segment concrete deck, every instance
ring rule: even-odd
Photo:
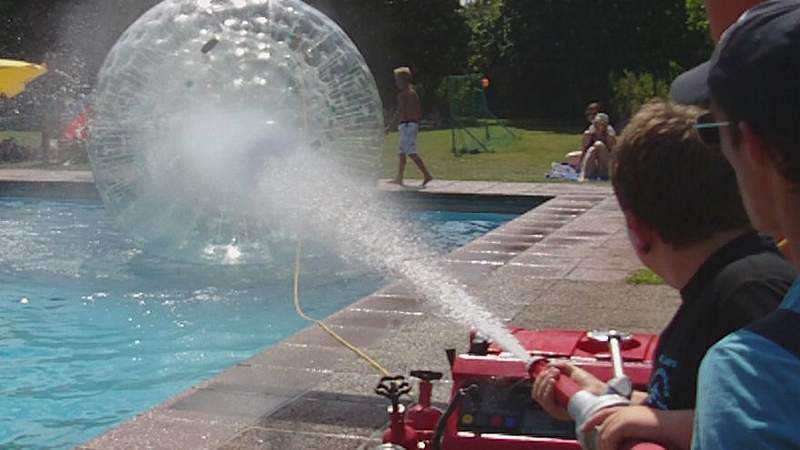
[[[99,196],[93,184],[94,180],[91,171],[67,170],[56,171],[31,169],[0,169],[0,195],[27,196],[45,196],[51,198],[98,198]]]
[[[433,181],[424,192],[463,194],[488,194],[554,196],[552,200],[445,257],[441,263],[452,269],[481,304],[516,326],[532,328],[588,328],[611,327],[633,331],[657,332],[666,324],[680,301],[676,292],[666,286],[628,286],[623,279],[640,265],[628,245],[621,214],[608,185],[502,183]],[[361,449],[377,445],[387,422],[386,401],[371,393],[380,376],[316,327],[310,327],[274,347],[251,358],[79,447],[83,450],[152,449]],[[445,317],[434,302],[422,299],[402,281],[385,287],[328,318],[325,322],[387,366],[393,373],[406,374],[414,368],[449,372],[443,348],[466,349],[468,328]],[[447,401],[451,385],[447,379],[435,385],[435,400]],[[8,176],[0,170],[0,181]]]
[[[0,181],[5,182],[47,183],[54,182],[91,183],[94,181],[93,176],[91,171],[72,170],[49,170],[27,169],[0,169]]]

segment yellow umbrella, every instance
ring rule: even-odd
[[[27,84],[31,81],[47,72],[47,67],[22,61],[0,59],[0,94],[10,98],[15,96],[23,92]]]

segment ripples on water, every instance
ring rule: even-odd
[[[210,267],[177,263],[147,256],[110,223],[102,206],[92,202],[58,202],[22,199],[0,199],[0,448],[70,448],[299,330],[306,325],[292,311],[289,272],[265,274],[259,266]],[[381,286],[381,277],[356,266],[342,264],[330,255],[306,255],[310,271],[317,267],[343,267],[339,272],[304,278],[302,295],[305,309],[312,315],[322,318]],[[419,214],[427,240],[443,251],[461,245],[511,217],[495,215],[476,216],[433,212]]]

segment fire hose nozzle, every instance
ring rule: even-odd
[[[596,413],[601,410],[609,407],[630,405],[629,399],[616,394],[607,394],[599,396],[582,389],[570,377],[560,375],[555,379],[554,392],[556,402],[566,408],[570,416],[576,421],[576,433],[583,448],[587,450],[596,449],[596,438],[594,432],[584,434],[580,431],[584,423]],[[541,374],[549,367],[548,360],[540,359],[533,362],[528,370],[532,380]]]
[[[565,406],[569,404],[571,398],[580,392],[581,388],[571,379],[565,376],[558,376],[555,383],[554,392],[558,403]],[[541,374],[549,368],[549,360],[542,358],[534,360],[529,366],[528,371],[531,380],[535,380]]]

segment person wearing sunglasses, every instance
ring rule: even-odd
[[[697,125],[704,139],[719,142],[724,155],[733,167],[746,209],[755,227],[770,236],[786,236],[791,255],[800,255],[800,113],[795,106],[800,94],[800,2],[795,0],[769,0],[752,7],[726,31],[706,68],[706,77],[685,77],[672,89],[710,100],[714,118]],[[777,310],[762,320],[728,336],[712,347],[702,362],[699,376],[693,447],[700,450],[724,448],[771,449],[796,449],[800,448],[800,341],[800,280],[792,287]]]
[[[780,255],[771,240],[764,239],[751,228],[739,195],[733,171],[717,147],[703,145],[697,122],[704,111],[698,108],[678,106],[663,102],[653,102],[643,107],[632,119],[622,134],[612,165],[614,190],[624,215],[631,244],[642,263],[664,279],[667,284],[680,291],[682,302],[671,321],[661,334],[648,391],[636,393],[632,399],[637,406],[604,410],[587,423],[586,427],[600,426],[601,449],[614,449],[627,437],[662,443],[670,448],[689,448],[694,414],[697,375],[701,359],[712,345],[729,333],[745,326],[775,309],[797,274]],[[554,378],[561,372],[570,376],[584,388],[596,393],[603,393],[607,387],[589,374],[568,364],[557,364],[534,382],[533,397],[553,416],[564,419],[567,414],[554,404],[552,389]]]

